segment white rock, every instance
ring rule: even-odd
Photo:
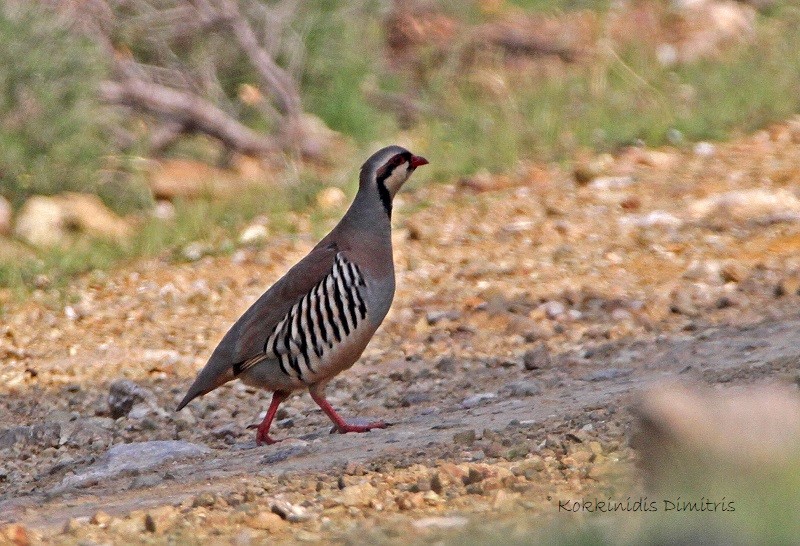
[[[634,183],[634,178],[630,176],[601,176],[592,180],[588,185],[591,188],[599,190],[610,190],[627,188]]]
[[[791,192],[785,189],[770,191],[762,189],[750,189],[748,190],[737,190],[711,196],[690,203],[689,208],[690,215],[696,220],[707,220],[716,217],[738,221],[751,221],[762,223],[780,221],[800,221],[800,200]]]
[[[556,301],[550,301],[543,304],[544,311],[549,319],[554,319],[562,315],[566,312],[566,307],[562,302]]]
[[[694,145],[693,150],[694,155],[701,157],[709,157],[713,156],[716,150],[715,146],[708,142],[699,142]]]
[[[682,220],[666,211],[656,210],[645,214],[633,215],[627,215],[619,219],[621,226],[630,226],[642,228],[656,227],[673,228],[677,228],[684,224]]]
[[[468,397],[463,400],[461,406],[466,409],[469,409],[480,405],[486,401],[496,398],[497,394],[493,392],[487,392],[483,393],[479,393]]]
[[[187,260],[192,261],[196,261],[203,257],[203,255],[208,251],[207,246],[200,242],[193,242],[186,245],[183,250],[183,255]]]
[[[48,197],[34,196],[27,200],[18,214],[14,233],[17,237],[34,246],[48,246],[55,245],[62,241],[65,235],[65,221],[63,212],[57,203]]]
[[[239,240],[240,244],[252,244],[264,240],[268,237],[269,233],[265,225],[259,224],[252,224],[244,229],[239,236]]]
[[[12,221],[12,208],[10,203],[4,197],[0,196],[0,235],[7,235],[11,233]]]
[[[175,218],[176,214],[176,210],[174,205],[170,201],[166,200],[159,200],[156,204],[152,211],[152,215],[156,218],[162,220],[171,220]]]

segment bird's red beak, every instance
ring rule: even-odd
[[[429,163],[429,161],[423,157],[419,156],[412,156],[410,161],[410,165],[412,168],[416,168],[420,166],[425,165]]]

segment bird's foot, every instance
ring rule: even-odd
[[[284,439],[275,439],[271,437],[268,433],[262,434],[260,430],[256,433],[256,446],[267,445],[271,445],[282,441]]]
[[[382,429],[388,426],[384,421],[376,421],[374,422],[369,422],[364,424],[343,422],[332,427],[331,433],[340,433],[342,434],[351,432],[360,433],[369,431],[373,429]]]
[[[284,439],[276,439],[272,438],[269,434],[269,427],[264,427],[260,425],[257,427],[256,440],[256,446],[267,445],[271,445],[279,442]]]

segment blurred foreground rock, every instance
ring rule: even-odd
[[[19,212],[14,231],[17,237],[34,246],[47,246],[59,244],[72,232],[81,232],[100,237],[122,239],[130,233],[131,227],[126,220],[109,210],[96,195],[70,192],[54,196],[34,196],[27,200]]]
[[[800,398],[796,390],[776,386],[750,387],[722,392],[702,387],[690,387],[673,385],[655,389],[644,395],[634,410],[639,423],[631,444],[641,455],[642,466],[648,478],[658,480],[668,475],[688,472],[687,462],[697,466],[710,465],[716,468],[722,463],[744,470],[753,470],[783,465],[800,458]]]

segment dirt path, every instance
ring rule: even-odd
[[[497,431],[501,440],[523,430],[541,442],[591,424],[599,431],[608,422],[617,422],[616,436],[630,423],[626,407],[633,398],[658,382],[691,380],[729,386],[766,381],[781,381],[797,370],[800,359],[800,316],[743,327],[710,329],[682,336],[663,336],[655,340],[614,343],[584,350],[583,354],[567,353],[552,357],[551,366],[541,370],[477,366],[470,373],[472,381],[494,396],[472,408],[465,408],[463,391],[437,392],[428,402],[400,411],[397,420],[389,429],[362,435],[329,435],[319,426],[301,439],[257,448],[252,441],[239,441],[227,447],[213,447],[209,453],[189,460],[171,462],[136,475],[139,482],[152,475],[154,485],[130,489],[132,476],[124,473],[85,487],[62,487],[63,476],[57,472],[40,482],[35,493],[7,498],[0,503],[0,522],[16,521],[37,528],[61,528],[68,519],[92,515],[99,510],[118,515],[166,504],[180,504],[207,490],[219,495],[240,489],[251,476],[338,474],[349,464],[366,465],[391,458],[397,465],[452,458],[470,446],[456,446],[454,438],[465,432]],[[524,397],[507,387],[521,382],[540,393]],[[420,368],[425,364],[417,362],[405,369]]]
[[[394,426],[362,435],[330,435],[327,419],[305,393],[287,400],[279,412],[275,436],[295,440],[257,448],[250,429],[269,404],[269,395],[232,383],[195,401],[178,414],[173,409],[227,327],[263,291],[314,245],[310,216],[298,219],[298,234],[277,234],[261,247],[238,247],[178,265],[168,257],[140,261],[109,273],[94,272],[77,280],[65,294],[42,288],[26,302],[7,307],[0,330],[0,521],[18,522],[56,543],[141,541],[141,533],[155,534],[160,542],[199,542],[219,535],[245,543],[266,533],[277,540],[350,542],[373,528],[383,529],[372,542],[402,542],[410,529],[464,525],[464,516],[515,509],[548,517],[558,496],[636,488],[635,455],[627,444],[632,400],[661,381],[696,381],[734,389],[752,382],[796,382],[800,347],[800,205],[790,181],[800,169],[800,150],[779,128],[696,156],[691,151],[630,149],[613,158],[599,178],[582,184],[558,166],[525,166],[484,189],[468,183],[410,188],[398,198],[394,239],[398,289],[392,311],[359,362],[328,385],[328,398],[346,417],[381,418]],[[174,457],[136,451],[112,459],[115,448],[165,450]],[[110,389],[119,388],[127,405],[109,403]]]

